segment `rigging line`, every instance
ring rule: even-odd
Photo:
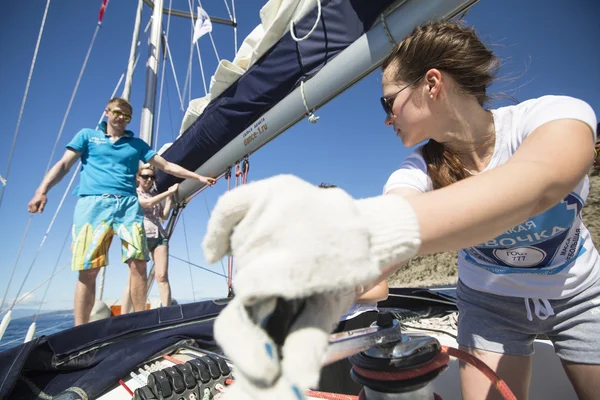
[[[33,289],[24,295],[19,299],[18,300],[16,296],[12,307],[7,309],[0,312],[0,316],[11,310],[14,306],[22,301],[26,298],[31,294],[37,290],[56,275],[63,271],[65,268],[69,266],[71,262],[70,261],[66,263],[65,263],[59,270],[55,272],[49,277]]]
[[[68,194],[78,172],[81,162],[81,160],[77,166],[69,183],[54,214],[48,227],[29,267],[15,298],[15,302],[18,296],[21,292],[31,271],[48,236],[59,212]],[[16,303],[13,303],[10,309],[12,309]]]
[[[185,246],[187,255],[187,259],[190,276],[190,281],[192,288],[192,293],[194,302],[196,301],[194,283],[193,278],[190,261],[189,250],[188,240],[185,221],[185,216],[182,216],[183,212],[181,212],[182,221],[185,244]]]
[[[55,151],[59,141],[61,137],[72,105],[80,83],[95,41],[99,30],[101,26],[100,24],[97,24],[90,44],[73,91],[65,114],[55,142],[53,147],[45,173],[46,174],[50,168]]]
[[[204,71],[202,60],[200,52],[199,45],[198,41],[196,41],[195,46],[197,54],[199,61],[202,79],[205,93],[206,96],[208,93]],[[193,14],[192,0],[188,0],[188,4],[189,8],[191,14]],[[192,28],[192,43],[193,41],[193,33],[195,26],[194,22],[192,17],[190,20]],[[191,81],[190,83],[190,103],[191,101]]]
[[[297,42],[303,41],[309,38],[312,33],[314,32],[318,25],[321,19],[321,15],[322,11],[321,6],[321,0],[316,0],[317,2],[317,16],[314,24],[310,31],[303,37],[301,38],[296,37],[294,26],[294,18],[291,19],[289,24],[289,28],[290,34],[293,40]]]
[[[438,303],[456,306],[456,302],[445,300],[438,299],[421,296],[406,295],[396,294],[391,293],[387,296],[392,297],[409,298],[411,299],[424,300]]]
[[[5,174],[3,178],[2,188],[0,190],[0,208],[1,206],[4,192],[9,175],[15,148],[20,129],[23,114],[34,69],[41,40],[43,33],[49,7],[51,0],[47,0],[35,48],[32,61],[29,72],[22,101],[12,142]]]
[[[11,283],[14,276],[14,273],[18,264],[23,248],[30,226],[33,216],[31,213],[26,226],[25,232],[23,236],[17,253],[17,257],[13,266],[8,283],[5,290],[4,295],[0,304],[0,315],[3,315],[2,308],[6,300]],[[8,311],[10,309],[10,308],[6,310]]]
[[[167,80],[166,88],[167,104],[169,119],[171,130],[171,137],[173,142],[175,141],[173,131],[174,131],[173,126],[172,110],[171,110],[169,90],[169,84]],[[147,296],[146,300],[148,301],[149,297],[154,281],[154,262],[148,274],[147,288],[146,292]],[[172,230],[173,230],[177,224],[181,211],[177,216],[174,222]]]
[[[178,80],[175,69],[172,56],[168,42],[168,36],[165,41],[165,46],[167,51],[167,55],[170,62],[171,67],[173,74],[176,87],[181,106],[180,105],[182,112],[184,109],[183,102],[183,98],[180,90]]]
[[[180,261],[187,263],[187,264],[201,269],[219,276],[227,278],[226,276],[221,274],[217,272],[193,263],[184,259],[178,257],[171,254],[169,254],[169,257],[173,258]]]
[[[224,0],[225,6],[227,10],[228,15],[231,21],[233,21],[233,17],[228,4],[227,1],[228,0]]]
[[[54,265],[51,277],[49,279],[48,284],[45,289],[43,296],[40,302],[39,307],[35,315],[34,314],[33,322],[36,322],[46,297],[52,281],[52,277],[56,271],[63,253],[64,249],[66,245],[70,234],[70,230],[68,230],[62,245],[61,249]]]
[[[205,204],[208,216],[210,217],[210,212],[206,198],[206,196],[203,197]],[[222,258],[220,261],[220,263],[222,267],[223,275],[227,281],[227,278],[223,262]]]
[[[193,52],[194,48],[193,41],[193,26],[190,38],[190,50],[188,62],[188,68],[186,74],[186,76],[183,87],[183,92],[182,99],[185,99],[186,97],[187,92],[188,88],[188,81],[191,80],[192,65],[193,57]],[[181,110],[184,111],[184,109]]]
[[[235,0],[232,0],[233,21],[234,25],[234,55],[237,55],[238,49],[237,27],[236,13],[235,6]]]
[[[217,59],[217,63],[221,62],[220,61],[220,57],[217,50],[214,39],[211,30],[211,32],[207,32],[209,33],[209,37],[211,41],[213,48],[214,51]],[[198,4],[199,4],[201,8],[203,8],[202,4],[200,0],[198,0]]]
[[[166,68],[164,61],[167,55],[166,50],[166,44],[165,47],[163,60],[161,73],[161,79],[159,93],[158,114],[155,128],[154,147],[155,152],[158,147],[158,143],[160,123],[162,102],[164,85],[164,81]],[[171,15],[169,12],[167,19],[167,26],[165,34],[163,36],[165,44],[166,43],[170,30],[170,23]],[[172,0],[169,0],[169,10],[172,6]]]

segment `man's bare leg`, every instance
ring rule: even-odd
[[[133,304],[134,311],[141,311],[145,309],[146,301],[147,280],[146,271],[146,261],[144,260],[129,259],[127,262],[130,269],[130,286],[129,284],[131,300]]]
[[[122,296],[121,305],[121,311],[120,313],[121,315],[129,313],[131,309],[131,303],[132,305],[130,290],[130,276],[128,276],[128,278],[127,283]]]
[[[75,326],[81,325],[89,322],[90,315],[94,305],[95,300],[96,280],[99,271],[99,267],[94,269],[79,271],[79,278],[76,286],[74,304],[74,312]]]

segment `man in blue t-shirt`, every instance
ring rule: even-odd
[[[87,323],[94,304],[96,279],[100,267],[106,266],[108,262],[108,251],[113,235],[117,235],[121,239],[123,261],[129,265],[132,303],[136,312],[145,309],[146,289],[146,264],[148,252],[143,225],[143,212],[137,199],[135,178],[140,162],[148,163],[169,174],[186,179],[195,179],[205,184],[212,185],[215,179],[202,176],[167,161],[150,148],[144,141],[133,136],[133,132],[125,129],[131,119],[132,107],[128,101],[120,98],[114,98],[109,101],[105,110],[107,121],[100,124],[97,129],[83,129],[67,144],[67,148],[61,160],[54,165],[44,178],[28,206],[29,213],[43,212],[47,200],[46,193],[63,178],[77,160],[81,159],[82,166],[79,185],[76,192],[80,197],[77,203],[74,214],[72,248],[73,252],[72,269],[80,272],[76,287],[74,309],[75,325]]]

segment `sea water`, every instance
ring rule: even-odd
[[[70,328],[74,326],[74,318],[72,312],[66,312],[61,314],[57,314],[39,315],[36,322],[36,337],[43,336],[47,336],[60,331]],[[23,343],[29,327],[33,321],[33,315],[12,319],[0,343],[0,352],[19,345]]]

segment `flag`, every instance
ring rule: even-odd
[[[204,9],[198,6],[198,18],[195,24],[194,30],[193,43],[196,43],[199,38],[203,36],[207,33],[212,32],[212,24],[209,16]]]

